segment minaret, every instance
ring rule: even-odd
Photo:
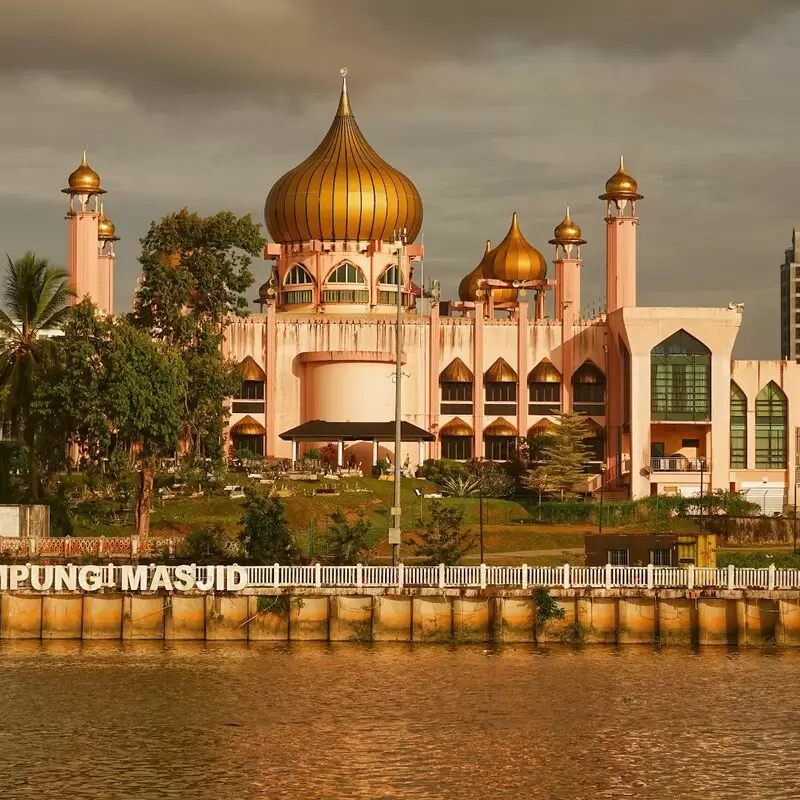
[[[554,238],[548,242],[555,246],[554,264],[556,285],[555,290],[555,319],[560,321],[566,316],[570,316],[573,323],[578,317],[580,312],[580,268],[582,264],[580,252],[581,245],[585,244],[580,227],[571,218],[569,206],[567,206],[564,220],[554,229]]]
[[[115,225],[105,214],[101,202],[100,209],[100,216],[98,222],[98,249],[95,297],[94,301],[100,313],[105,314],[113,314],[113,288],[115,253],[114,248],[114,242],[120,240],[115,231]]]
[[[70,197],[67,216],[68,228],[68,272],[71,285],[75,293],[72,303],[79,303],[87,296],[103,310],[109,312],[108,301],[99,295],[108,295],[109,281],[99,277],[101,273],[100,259],[104,247],[114,247],[105,243],[114,240],[112,227],[112,239],[101,242],[99,227],[101,213],[99,197],[106,192],[101,187],[100,176],[88,165],[85,152],[78,168],[69,175],[67,188],[61,190]],[[102,268],[106,270],[111,266],[107,264]],[[109,257],[113,262],[113,251]]]
[[[610,313],[626,306],[636,306],[636,229],[638,225],[638,218],[636,214],[636,201],[642,198],[636,180],[625,171],[623,159],[621,155],[619,168],[606,183],[606,192],[599,198],[607,202],[606,225],[606,312]]]
[[[555,290],[555,319],[561,322],[562,330],[562,411],[566,412],[572,409],[571,377],[575,368],[573,352],[574,325],[580,314],[581,291],[580,280],[580,268],[582,264],[580,250],[585,241],[580,228],[571,218],[569,206],[567,206],[564,219],[554,230],[554,237],[549,243],[555,246],[554,262],[556,286]]]

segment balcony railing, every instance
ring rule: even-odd
[[[705,472],[709,471],[711,465],[710,460],[704,457],[696,458],[691,458],[680,456],[673,456],[669,457],[652,457],[650,460],[650,467],[653,472]]]

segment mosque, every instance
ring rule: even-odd
[[[599,197],[605,220],[605,310],[590,317],[581,316],[582,232],[568,211],[549,241],[552,264],[525,236],[516,212],[503,240],[486,250],[460,283],[457,301],[443,301],[436,281],[427,292],[414,280],[421,263],[422,200],[412,181],[377,154],[361,132],[351,108],[345,77],[335,118],[313,154],[275,181],[265,201],[265,223],[271,240],[263,255],[272,268],[255,301],[259,312],[230,322],[224,353],[242,365],[241,396],[230,399],[229,444],[268,456],[297,460],[310,448],[335,443],[341,465],[358,461],[366,471],[382,457],[413,467],[428,458],[507,460],[521,437],[552,430],[561,412],[572,410],[588,415],[596,470],[587,480],[587,491],[603,489],[634,498],[655,494],[693,495],[714,490],[741,489],[769,515],[795,503],[796,434],[800,420],[800,365],[787,361],[732,361],[731,354],[741,324],[742,303],[716,308],[637,306],[637,246],[639,185],[621,162]],[[68,269],[78,297],[89,295],[103,312],[112,313],[115,228],[103,211],[101,180],[85,159],[68,179]],[[402,307],[402,453],[394,455],[395,343],[398,290]]]

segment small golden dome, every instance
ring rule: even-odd
[[[518,433],[517,428],[511,423],[503,417],[499,417],[490,424],[484,431],[484,437],[517,437]]]
[[[580,228],[571,218],[569,206],[567,206],[565,216],[561,223],[554,229],[554,238],[549,241],[550,244],[571,245],[569,244],[578,245],[587,243],[582,238],[582,232]]]
[[[83,158],[79,167],[70,174],[68,180],[68,188],[63,190],[65,193],[74,194],[101,194],[106,192],[101,187],[101,180],[99,174],[92,169],[88,164],[86,158],[86,153],[84,150]]]
[[[519,380],[516,371],[500,356],[485,372],[484,379],[486,383],[515,383]]]
[[[359,128],[351,109],[345,78],[336,115],[325,137],[315,151],[303,162],[279,178],[269,191],[265,206],[265,220],[268,231],[274,241],[282,244],[306,242],[311,240],[368,241],[394,241],[395,232],[405,229],[408,242],[413,242],[421,229],[423,213],[422,202],[417,189],[408,177],[382,159],[366,140]]]
[[[540,280],[546,276],[547,263],[543,255],[526,240],[519,227],[516,211],[512,218],[511,226],[506,236],[500,244],[484,257],[484,277],[507,281]],[[496,302],[503,302],[498,299],[499,292],[495,291],[494,296]]]
[[[487,240],[483,259],[470,273],[463,278],[459,285],[459,300],[466,302],[474,302],[477,298],[477,293],[480,287],[479,280],[484,277],[483,266],[485,258],[491,250],[491,242]]]
[[[467,365],[459,357],[455,357],[450,363],[440,374],[439,379],[440,383],[474,383],[474,375]]]
[[[625,169],[623,156],[620,156],[620,163],[618,169],[608,180],[605,187],[605,194],[601,195],[599,199],[608,200],[637,200],[642,198],[642,195],[638,193],[638,183],[632,176],[627,173]]]
[[[100,216],[98,222],[98,239],[101,241],[117,241],[119,237],[116,236],[115,230],[115,226],[111,220],[107,218],[101,208]]]
[[[455,417],[441,427],[439,434],[440,437],[472,437],[475,433],[469,424],[459,417]]]

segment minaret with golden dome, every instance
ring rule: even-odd
[[[636,201],[642,199],[637,182],[626,170],[623,157],[621,155],[618,170],[606,181],[605,192],[599,198],[606,201],[606,312],[610,313],[626,306],[636,306],[636,230],[639,223],[636,211]]]
[[[582,263],[580,249],[586,242],[582,237],[582,230],[572,219],[569,206],[567,206],[564,218],[554,230],[554,237],[548,242],[554,246],[555,290],[554,312],[556,320],[567,320],[570,325],[578,318],[580,311],[580,267]]]
[[[413,244],[421,229],[423,214],[421,196],[409,178],[382,158],[366,140],[354,117],[347,85],[347,70],[342,68],[342,87],[336,114],[321,144],[303,161],[278,179],[267,194],[264,213],[267,230],[274,243],[267,246],[264,256],[277,261],[280,284],[276,297],[277,310],[320,313],[393,312],[396,294],[397,237],[404,236],[408,261],[400,266],[406,307],[411,308],[414,303],[410,261],[422,257],[422,247]]]
[[[107,192],[102,188],[100,176],[88,163],[85,149],[81,163],[67,178],[67,187],[61,191],[68,195],[69,206],[67,215],[68,237],[68,272],[74,293],[72,302],[76,303],[88,296],[103,315],[113,313],[113,294],[114,242],[118,240],[115,227],[105,214],[99,198]]]

